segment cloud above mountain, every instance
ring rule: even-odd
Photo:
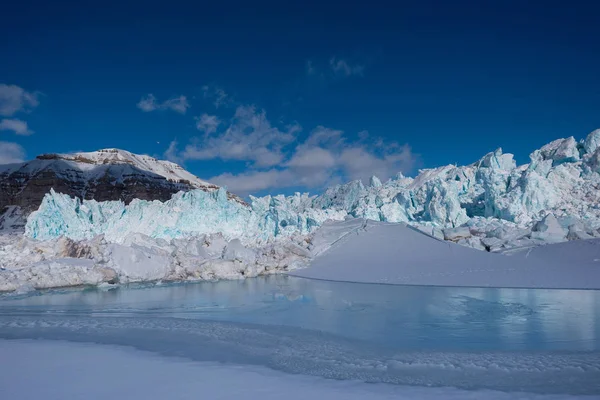
[[[142,97],[141,100],[137,103],[137,107],[141,110],[145,112],[160,111],[169,110],[174,111],[181,114],[185,114],[187,110],[190,106],[186,96],[181,95],[181,96],[174,97],[163,102],[159,102],[156,97],[152,93]]]
[[[22,162],[25,158],[25,151],[23,147],[16,143],[0,141],[0,164],[6,164]]]
[[[0,116],[10,117],[19,112],[29,112],[39,105],[39,92],[30,92],[16,85],[0,84]]]
[[[7,119],[9,118],[0,120],[0,131],[7,131],[12,132],[18,135],[26,136],[30,135],[34,133],[28,126],[27,122],[19,119]]]
[[[368,180],[373,174],[385,180],[400,172],[406,173],[412,171],[420,158],[412,152],[410,145],[387,141],[377,137],[371,137],[368,132],[362,131],[355,137],[350,137],[340,130],[317,126],[305,134],[298,122],[276,127],[268,118],[265,111],[252,105],[242,105],[227,122],[206,114],[196,118],[198,129],[205,133],[202,137],[194,137],[180,150],[177,141],[171,142],[164,156],[175,162],[219,160],[245,162],[247,167],[239,173],[226,172],[212,177],[210,181],[225,186],[232,191],[244,195],[269,189],[298,187],[317,189],[347,180],[357,179]]]

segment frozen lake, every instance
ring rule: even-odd
[[[600,394],[600,291],[426,287],[358,284],[310,280],[285,276],[272,277],[210,283],[135,286],[98,289],[71,289],[26,296],[4,296],[0,301],[0,339],[50,339],[127,346],[165,356],[182,357],[196,361],[267,367],[276,371],[335,379],[417,386],[449,386],[471,390],[485,389],[551,394]]]

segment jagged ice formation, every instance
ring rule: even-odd
[[[225,190],[206,192],[198,190],[175,194],[168,202],[134,200],[128,206],[118,201],[109,202],[83,201],[53,192],[47,195],[39,209],[28,218],[26,236],[46,240],[64,235],[75,240],[88,239],[103,233],[108,241],[122,242],[129,232],[137,232],[156,238],[168,239],[221,232],[228,239],[239,238],[244,244],[260,244],[295,234],[308,234],[327,220],[342,220],[347,217],[364,218],[379,221],[410,223],[437,237],[457,241],[478,248],[496,248],[500,246],[534,244],[595,236],[600,225],[600,130],[596,130],[580,143],[572,137],[556,140],[531,153],[529,164],[517,166],[511,154],[504,154],[500,148],[470,165],[460,167],[451,165],[423,170],[413,179],[400,175],[384,183],[373,177],[368,185],[355,181],[329,188],[320,196],[307,195],[252,197],[250,206],[228,200]],[[552,230],[552,236],[534,233],[544,228],[536,222],[550,218],[561,228]],[[470,233],[456,234],[456,227],[467,226]]]

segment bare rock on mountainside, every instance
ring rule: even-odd
[[[218,186],[202,180],[174,163],[154,158],[146,155],[137,155],[120,149],[105,149],[93,152],[66,154],[43,154],[28,162],[14,164],[0,165],[0,218],[8,212],[15,213],[15,207],[19,207],[25,216],[37,209],[46,193],[52,188],[58,192],[82,199],[93,199],[99,201],[120,200],[128,204],[134,199],[167,201],[174,193],[196,189],[211,191],[218,190]],[[244,203],[238,196],[228,193],[229,199]]]

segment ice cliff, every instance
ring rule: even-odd
[[[170,239],[219,233],[229,240],[239,239],[246,244],[259,245],[295,234],[307,234],[328,219],[341,220],[347,213],[342,210],[326,209],[318,209],[311,207],[313,199],[306,195],[254,198],[251,206],[229,200],[225,189],[221,188],[212,192],[197,190],[176,193],[168,202],[133,200],[128,206],[119,201],[99,202],[92,200],[84,201],[51,191],[44,199],[38,211],[31,214],[27,222],[25,234],[34,239],[47,240],[63,236],[76,240],[90,239],[102,233],[108,241],[122,243],[130,233],[139,233],[158,239]]]

